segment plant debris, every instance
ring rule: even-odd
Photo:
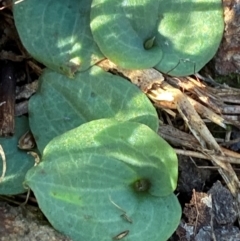
[[[183,213],[186,216],[187,222],[183,221],[176,232],[181,240],[196,241],[210,241],[214,240],[219,241],[240,240],[240,231],[238,227],[233,225],[237,218],[237,212],[236,204],[229,190],[222,186],[218,180],[213,186],[207,193],[197,192],[194,190],[190,203],[185,205]]]

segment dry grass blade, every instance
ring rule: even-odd
[[[207,156],[206,154],[203,154],[199,152],[193,151],[188,151],[180,149],[174,149],[177,154],[182,155],[189,156],[197,158],[209,160],[211,161],[212,158]],[[239,156],[238,158],[226,156],[212,155],[212,156],[214,159],[218,159],[218,161],[225,162],[229,163],[240,164],[240,160]]]
[[[204,117],[208,119],[214,123],[224,128],[226,128],[226,126],[224,118],[217,114],[213,111],[200,103],[190,97],[187,97],[190,103],[199,114],[203,117]]]
[[[164,90],[172,94],[174,100],[173,101],[175,104],[178,111],[191,131],[192,133],[199,142],[204,149],[208,148],[213,149],[218,152],[221,152],[220,148],[208,129],[205,124],[189,101],[185,94],[183,93],[179,90],[173,87],[166,83],[164,87],[163,85]]]

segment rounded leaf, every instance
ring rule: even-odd
[[[158,44],[153,41],[150,45],[148,40],[154,40],[157,34],[158,20],[158,4],[156,1],[148,0],[142,0],[139,5],[139,0],[128,1],[110,0],[92,0],[91,17],[91,28],[94,39],[105,56],[118,65],[124,68],[131,69],[141,69],[154,67],[162,58],[162,51]]]
[[[39,149],[42,152],[47,143],[55,137],[86,122],[97,119],[113,117],[120,121],[129,120],[142,123],[147,125],[155,131],[157,131],[158,125],[158,117],[155,109],[148,99],[137,87],[130,83],[125,79],[105,72],[97,67],[93,67],[88,71],[76,74],[73,80],[62,75],[50,70],[45,70],[43,74],[40,78],[39,88],[36,94],[29,100],[29,111],[30,125]]]
[[[65,1],[53,0],[31,0],[19,2],[15,0],[14,9],[14,20],[21,40],[26,49],[34,58],[48,67],[58,72],[60,72],[69,76],[73,76],[75,72],[85,70],[103,58],[103,57],[99,49],[93,40],[90,28],[90,15],[91,1],[87,0],[69,0]]]
[[[224,27],[222,4],[222,0],[183,0],[156,0],[143,0],[139,2],[139,0],[125,1],[127,0],[93,0],[91,14],[91,27],[94,39],[105,56],[121,67],[135,69],[154,67],[162,72],[177,76],[181,76],[193,74],[199,71],[215,54],[221,41]]]
[[[149,191],[152,195],[159,196],[164,196],[168,195],[176,189],[178,171],[177,164],[177,157],[174,151],[164,139],[160,138],[160,136],[148,127],[139,123],[131,122],[120,122],[113,119],[102,119],[100,120],[92,121],[84,124],[77,128],[71,130],[57,137],[45,148],[44,153],[45,158],[53,160],[57,158],[55,155],[64,156],[67,148],[67,153],[87,153],[92,154],[96,153],[115,158],[120,160],[128,165],[133,167],[140,177],[136,180],[148,180],[151,184]]]
[[[168,174],[172,179],[177,170],[177,159],[173,149],[153,131],[145,125],[132,122],[119,122],[107,119],[90,122],[53,139],[45,149],[42,162],[27,173],[26,182],[34,192],[40,207],[48,219],[55,228],[69,236],[74,240],[103,241],[111,241],[125,235],[124,240],[155,241],[166,241],[178,226],[181,215],[181,208],[170,187]],[[135,183],[148,178],[150,184],[149,189],[140,190]],[[162,195],[151,195],[151,189],[163,190]],[[168,193],[164,192],[165,186],[169,187]],[[93,135],[89,130],[93,129]]]
[[[166,0],[159,0],[159,13],[162,19],[158,28],[159,33],[156,38],[156,40],[161,46],[163,53],[163,57],[159,63],[154,67],[162,72],[167,73],[170,75],[179,76],[189,75],[197,73],[207,62],[211,60],[217,51],[221,41],[224,29],[223,10],[221,0],[172,0],[164,1]]]

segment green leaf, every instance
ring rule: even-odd
[[[160,23],[156,40],[161,46],[163,53],[163,59],[154,67],[163,72],[171,75],[180,76],[194,74],[200,70],[205,64],[213,58],[219,46],[223,33],[224,27],[222,3],[222,0],[175,0],[165,1],[159,1],[160,14],[162,19]]]
[[[155,66],[159,71],[173,75],[181,76],[193,74],[201,69],[215,54],[221,41],[224,28],[222,5],[222,0],[157,0],[130,0],[70,0],[66,1],[50,0],[29,0],[14,4],[14,17],[17,29],[24,45],[33,57],[48,67],[71,76],[77,71],[85,70],[100,60],[106,57],[118,65],[128,69],[143,69]],[[149,41],[155,38],[154,42]]]
[[[151,0],[135,0],[131,1],[107,0],[92,0],[91,19],[91,28],[94,39],[105,56],[118,65],[124,68],[131,69],[140,69],[153,67],[162,59],[162,50],[155,44],[150,48],[145,49],[145,42],[152,38],[157,34],[158,20],[158,2]]]
[[[91,14],[91,27],[94,39],[105,56],[120,66],[133,69],[155,67],[162,72],[180,76],[193,74],[200,70],[215,54],[221,41],[224,27],[222,5],[222,0],[167,0],[143,0],[140,2],[137,0],[128,1],[124,0],[93,0]],[[153,39],[156,36],[152,49],[144,48],[149,39]]]
[[[24,188],[23,183],[25,176],[26,172],[35,165],[34,158],[30,155],[29,155],[24,151],[18,149],[18,141],[22,135],[26,133],[29,129],[28,122],[27,118],[23,117],[19,118],[16,118],[15,129],[15,133],[13,137],[7,138],[0,137],[0,143],[2,147],[5,154],[6,160],[6,172],[2,182],[0,182],[0,194],[5,195],[13,195],[21,193],[26,192],[26,188]],[[2,172],[3,166],[3,162],[0,155],[0,177]]]
[[[65,1],[53,0],[29,0],[14,4],[14,20],[21,40],[23,44],[28,51],[35,59],[58,72],[71,76],[78,70],[85,70],[103,58],[103,57],[96,44],[94,43],[90,29],[89,20],[91,1],[87,0],[69,0]]]
[[[147,178],[152,184],[150,191],[151,195],[162,196],[168,195],[175,190],[177,182],[177,158],[175,153],[169,145],[153,131],[145,125],[132,122],[119,122],[113,119],[100,119],[102,120],[92,121],[61,135],[53,142],[45,148],[44,155],[50,159],[56,159],[48,155],[55,155],[64,156],[65,150],[61,147],[66,147],[69,153],[96,153],[111,157],[117,158],[131,166],[132,164],[138,171],[140,176]],[[152,173],[153,177],[159,177],[152,180],[148,173]],[[69,142],[69,138],[72,138],[71,142]],[[145,164],[147,168],[143,168]]]
[[[142,123],[147,125],[155,131],[157,131],[158,125],[158,119],[156,111],[151,103],[145,95],[135,86],[122,78],[105,72],[97,67],[93,67],[88,71],[76,74],[75,79],[69,79],[66,77],[50,70],[46,70],[40,79],[40,84],[38,92],[30,99],[29,106],[30,125],[39,149],[42,152],[47,143],[56,136],[61,134],[82,124],[95,119],[108,118],[113,117],[120,121],[129,120]]]
[[[34,192],[40,207],[48,219],[55,228],[69,236],[74,240],[103,241],[110,241],[119,234],[125,231],[130,231],[124,240],[153,241],[166,241],[171,235],[179,223],[181,213],[181,209],[176,197],[172,192],[176,185],[177,158],[173,149],[153,131],[145,125],[132,122],[119,122],[115,120],[103,119],[87,123],[53,139],[44,150],[43,161],[27,173],[26,182]],[[144,191],[137,191],[134,186],[138,180],[149,180],[150,187]],[[64,212],[60,220],[59,215]]]

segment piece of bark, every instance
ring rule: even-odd
[[[15,113],[15,91],[16,85],[15,68],[14,63],[10,61],[1,61],[0,64],[0,136],[10,136],[14,134],[14,127],[15,123],[14,119]]]
[[[223,75],[227,75],[232,73],[239,74],[240,72],[240,46],[239,48],[240,42],[240,7],[239,0],[223,0],[224,15],[225,29],[223,38],[217,54],[215,58],[215,69],[217,74]]]

